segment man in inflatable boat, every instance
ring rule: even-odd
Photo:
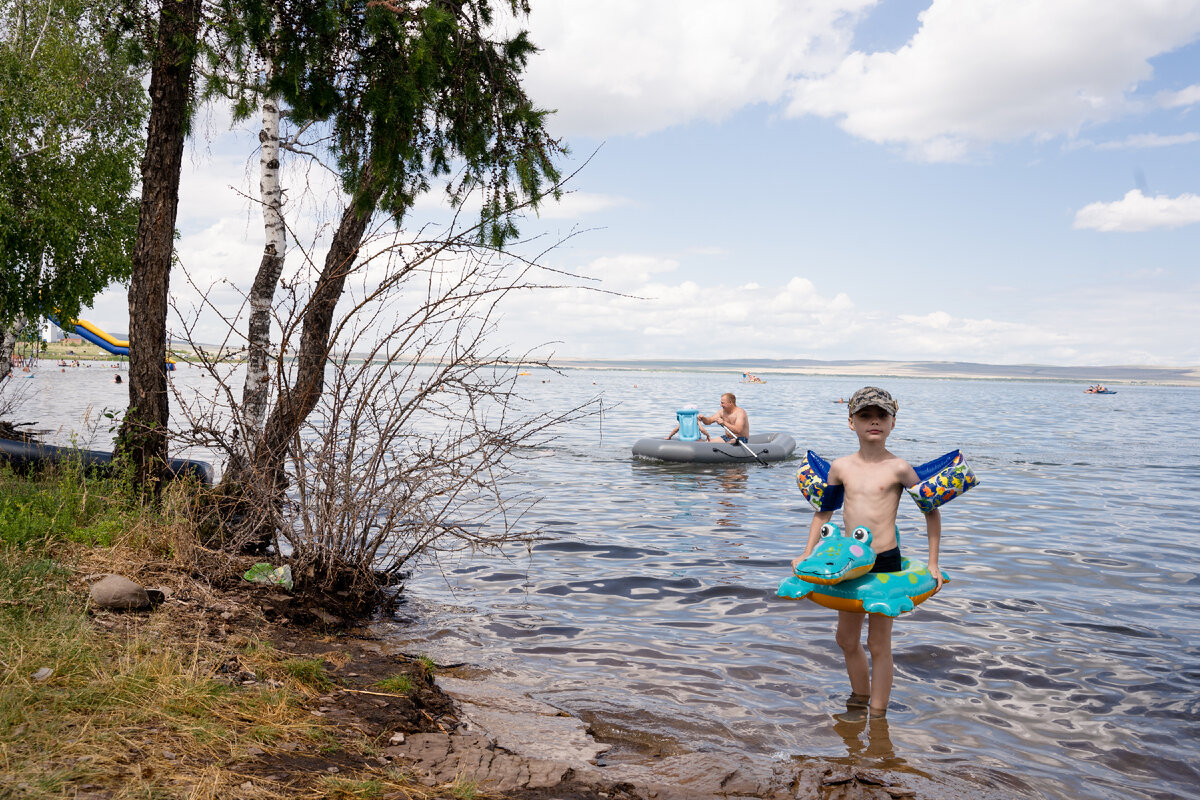
[[[731,393],[725,393],[721,397],[719,410],[710,416],[696,415],[696,419],[702,424],[697,426],[703,441],[713,441],[710,435],[703,425],[719,424],[726,428],[726,433],[718,440],[727,443],[734,443],[735,437],[743,443],[748,442],[749,432],[748,414],[744,410],[736,405],[736,396]],[[669,440],[681,431],[678,423],[665,438]]]
[[[977,483],[958,450],[916,469],[886,449],[886,440],[895,427],[898,404],[886,390],[866,386],[854,393],[848,404],[849,426],[858,437],[859,451],[829,463],[810,451],[796,478],[807,499],[816,508],[803,554],[792,562],[794,575],[779,586],[779,596],[798,599],[805,597],[839,611],[836,640],[844,655],[852,691],[846,706],[879,717],[886,713],[893,681],[892,630],[894,617],[937,592],[948,578],[938,565],[941,530],[940,505]],[[900,498],[907,488],[924,514],[928,537],[928,565],[901,557],[897,515]],[[861,643],[862,622],[867,615],[869,658]],[[841,506],[847,535],[830,521]]]
[[[726,392],[722,395],[720,401],[720,409],[711,416],[699,415],[698,419],[701,423],[709,425],[718,424],[724,427],[726,432],[721,439],[727,443],[734,443],[736,439],[744,443],[749,441],[750,429],[747,412],[743,409],[737,406],[735,394]]]

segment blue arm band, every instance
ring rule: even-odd
[[[844,499],[844,487],[840,484],[832,485],[828,483],[830,463],[810,450],[807,454],[805,462],[799,469],[796,476],[797,483],[805,498],[819,512],[836,510],[842,507]]]
[[[977,485],[978,480],[966,462],[961,450],[955,450],[915,468],[918,478],[918,483],[906,489],[923,513],[927,514]]]

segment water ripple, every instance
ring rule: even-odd
[[[478,662],[649,755],[692,749],[841,758],[855,764],[876,757],[912,770],[961,772],[1017,798],[1200,798],[1195,749],[1200,723],[1200,557],[1195,521],[1200,515],[1200,467],[1187,421],[1200,414],[1200,390],[1129,385],[1110,397],[1087,396],[1075,384],[770,376],[767,384],[735,387],[756,431],[787,430],[805,448],[833,457],[853,449],[843,407],[830,402],[871,381],[888,387],[902,404],[890,448],[916,462],[961,446],[983,483],[944,510],[941,565],[953,579],[942,593],[894,625],[895,677],[887,740],[865,745],[831,718],[848,691],[841,652],[833,642],[834,614],[811,603],[778,600],[773,590],[803,546],[812,513],[794,487],[795,464],[716,466],[659,464],[630,458],[629,445],[642,435],[666,435],[674,407],[712,406],[729,385],[713,374],[570,371],[520,385],[532,411],[573,407],[599,391],[606,397],[603,417],[564,432],[558,443],[526,461],[520,487],[544,499],[525,519],[542,537],[531,549],[506,556],[466,553],[444,557],[441,570],[418,570],[407,586],[402,618],[379,624],[385,634],[439,660]],[[75,377],[66,391],[53,373],[40,400],[58,424],[77,427],[85,402],[121,407],[124,389]],[[904,550],[925,555],[921,514],[906,501],[899,515]],[[196,379],[186,372],[173,378],[178,386]]]

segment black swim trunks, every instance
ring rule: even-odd
[[[877,573],[900,572],[902,569],[902,561],[899,545],[882,553],[877,554],[875,562],[870,572]]]

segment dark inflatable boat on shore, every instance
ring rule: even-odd
[[[15,471],[22,472],[41,468],[47,464],[69,462],[76,459],[87,469],[107,470],[112,466],[113,456],[110,452],[62,447],[39,443],[18,441],[0,438],[0,460],[9,463]],[[169,476],[173,479],[180,478],[192,478],[206,485],[213,485],[214,473],[212,466],[206,462],[186,459],[169,459],[167,467]]]

